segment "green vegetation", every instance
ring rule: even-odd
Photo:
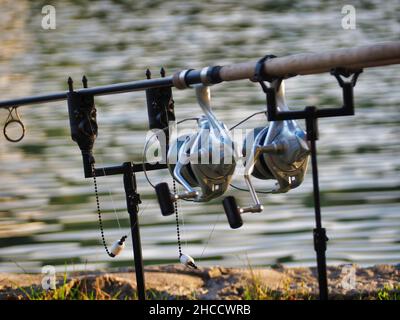
[[[283,282],[283,290],[282,288],[278,290],[269,288],[262,280],[260,276],[256,274],[251,266],[249,264],[250,276],[249,280],[244,287],[242,299],[247,300],[309,300],[317,298],[310,294],[306,288],[305,282],[300,284],[301,288],[296,290],[290,288],[290,283],[288,280]]]
[[[389,286],[386,285],[385,287],[377,292],[377,300],[400,300],[400,285],[397,285],[393,288]]]
[[[28,289],[26,289],[19,287],[19,290],[24,293],[24,298],[28,300],[117,300],[121,292],[119,291],[113,295],[111,295],[105,292],[98,287],[96,287],[92,290],[88,289],[85,281],[78,282],[77,286],[70,286],[67,282],[67,276],[64,272],[63,283],[59,288],[53,290],[49,290],[39,289],[32,286]]]
[[[304,282],[300,283],[300,289],[295,290],[290,288],[290,283],[287,281],[283,283],[283,288],[278,290],[269,288],[264,284],[259,276],[258,276],[251,270],[252,274],[249,282],[245,286],[242,299],[247,300],[313,300],[318,299],[318,295],[315,293],[310,293]],[[375,293],[360,293],[347,296],[340,294],[332,295],[329,299],[336,300],[350,300],[348,299],[357,300],[400,300],[400,284],[393,287],[387,285]]]
[[[32,300],[138,300],[137,291],[130,286],[120,282],[116,279],[104,277],[74,279],[68,280],[65,272],[60,286],[53,290],[44,290],[40,286],[18,287],[15,293],[19,299]],[[310,290],[304,282],[298,283],[296,289],[292,288],[290,280],[285,280],[279,287],[279,289],[273,289],[267,286],[261,277],[249,266],[250,276],[244,286],[239,288],[237,298],[245,300],[313,300],[318,299],[318,293]],[[331,294],[330,299],[337,300],[349,299],[358,300],[400,300],[400,285],[391,286],[385,285],[382,289],[372,293],[365,292],[353,293],[348,295],[344,294]],[[195,290],[185,295],[175,295],[163,290],[152,289],[146,290],[146,298],[149,300],[197,300],[198,296]]]

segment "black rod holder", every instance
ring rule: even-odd
[[[328,237],[326,235],[326,229],[322,227],[319,180],[318,175],[317,153],[316,142],[318,139],[318,118],[327,117],[347,116],[354,115],[354,107],[353,88],[355,85],[358,77],[362,70],[352,73],[344,69],[336,68],[330,72],[337,80],[342,89],[343,97],[343,106],[339,108],[329,108],[319,109],[314,106],[307,106],[304,110],[298,111],[278,111],[276,101],[276,89],[272,87],[268,87],[261,81],[261,85],[266,95],[267,103],[268,121],[278,121],[298,119],[305,119],[307,138],[310,148],[312,166],[313,186],[313,193],[315,217],[315,222],[316,226],[313,230],[313,235],[314,247],[317,257],[317,265],[320,300],[328,300],[328,285],[327,276],[326,253]],[[340,76],[348,77],[353,74],[351,81],[345,82]],[[274,80],[280,81],[278,78]]]
[[[158,87],[156,88],[152,88],[146,89],[146,96],[149,125],[149,129],[158,131],[160,132],[155,132],[157,138],[160,142],[162,159],[166,164],[166,156],[168,151],[169,139],[169,121],[175,121],[174,106],[174,102],[172,94],[172,87]],[[147,69],[146,74],[147,79],[151,81],[151,73],[149,69]],[[164,68],[161,68],[160,73],[162,79],[165,78],[165,72]]]
[[[97,137],[98,129],[96,115],[96,110],[93,95],[80,93],[73,90],[73,81],[69,77],[68,82],[69,92],[67,93],[67,97],[69,117],[71,134],[72,140],[76,142],[81,150],[85,177],[92,177],[92,171],[95,161],[93,154],[93,149],[94,143]],[[87,85],[87,80],[85,76],[84,85]]]
[[[137,191],[136,172],[165,169],[167,168],[167,163],[144,163],[134,164],[130,162],[125,162],[121,165],[101,168],[94,168],[95,161],[93,153],[94,143],[98,133],[98,129],[96,117],[96,110],[94,102],[94,95],[102,92],[98,87],[94,90],[88,89],[88,81],[85,75],[82,79],[84,89],[74,91],[72,78],[68,78],[68,84],[69,90],[66,95],[67,99],[71,133],[72,140],[78,144],[82,154],[84,173],[85,178],[115,175],[123,175],[123,181],[126,198],[127,209],[130,219],[130,224],[132,239],[137,290],[139,300],[146,300],[144,268],[138,216],[140,200],[140,196]],[[167,137],[165,146],[168,147],[168,129],[169,121],[175,121],[174,108],[174,102],[172,98],[172,91],[169,85],[170,78],[165,78],[165,70],[162,68],[160,73],[162,78],[160,79],[151,80],[149,70],[147,73],[148,80],[136,83],[137,87],[147,88],[146,92],[150,129],[161,129],[165,132]],[[153,88],[155,84],[161,85],[161,87]],[[108,86],[107,90],[111,90]]]
[[[67,94],[68,108],[72,140],[78,144],[82,154],[84,173],[85,178],[110,175],[122,174],[127,206],[127,210],[130,218],[130,224],[133,247],[134,260],[138,297],[141,300],[145,300],[145,285],[141,244],[138,215],[140,201],[140,197],[137,191],[137,187],[135,174],[134,167],[131,162],[126,162],[120,166],[109,167],[105,168],[94,168],[95,160],[93,154],[94,143],[97,136],[98,130],[94,100],[94,96],[85,92],[78,92],[73,90],[73,81],[69,77],[68,82],[69,91]],[[86,91],[88,79],[84,76],[82,80],[83,85]],[[139,167],[143,170],[143,165]]]

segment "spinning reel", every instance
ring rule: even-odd
[[[229,186],[233,173],[234,173],[238,156],[228,129],[223,123],[217,120],[211,109],[210,100],[210,90],[208,86],[198,85],[195,88],[197,100],[204,113],[198,120],[198,129],[197,133],[184,135],[177,138],[170,147],[167,156],[168,169],[175,180],[179,182],[185,189],[183,193],[171,193],[167,183],[161,183],[155,186],[157,197],[160,205],[161,211],[164,216],[170,215],[174,213],[174,207],[173,202],[181,199],[198,202],[205,202],[223,195]],[[195,188],[201,188],[197,191]]]
[[[171,193],[167,183],[160,183],[155,186],[156,195],[163,215],[167,216],[175,213],[176,217],[179,257],[181,263],[190,268],[197,268],[193,258],[187,254],[183,254],[181,250],[178,213],[176,203],[178,199],[199,202],[205,202],[223,195],[229,186],[235,169],[238,156],[228,129],[223,123],[217,120],[211,109],[210,100],[210,90],[208,86],[200,85],[196,85],[195,89],[197,100],[204,114],[197,121],[199,130],[195,133],[183,135],[174,140],[168,149],[167,160],[167,166],[174,180],[174,193]],[[183,186],[185,190],[180,193],[176,193],[175,180]]]
[[[261,212],[263,209],[250,178],[252,176],[263,180],[274,179],[277,181],[275,187],[268,193],[284,193],[299,186],[302,182],[307,169],[309,154],[309,147],[306,138],[306,134],[293,119],[285,121],[272,121],[269,126],[256,128],[250,132],[244,140],[242,153],[245,158],[245,165],[244,178],[254,203],[253,205],[246,207],[239,207],[236,202],[235,198],[231,196],[226,197],[223,201],[223,206],[231,228],[237,228],[241,227],[243,223],[241,214],[247,212]],[[276,91],[276,103],[278,110],[283,111],[289,110],[285,102],[285,93],[284,82],[281,80],[276,80],[271,83],[271,87]]]
[[[158,201],[163,215],[167,216],[177,212],[175,202],[179,199],[197,202],[205,202],[223,195],[229,186],[236,167],[238,155],[229,131],[223,123],[217,120],[211,109],[209,87],[202,85],[196,85],[195,89],[198,102],[204,113],[198,120],[198,131],[193,134],[187,134],[174,139],[168,150],[167,159],[167,165],[172,177],[184,187],[184,191],[180,193],[176,192],[174,183],[174,193],[171,193],[167,183],[161,183],[155,186]],[[243,223],[241,214],[247,212],[261,212],[263,209],[251,180],[251,176],[263,180],[276,179],[276,186],[267,193],[284,193],[299,186],[302,182],[307,169],[310,152],[305,132],[298,125],[295,120],[286,120],[282,121],[272,121],[269,126],[258,127],[251,131],[244,140],[242,153],[245,159],[245,165],[244,178],[254,203],[246,207],[238,206],[233,196],[226,197],[222,202],[231,228],[240,228]],[[286,106],[284,82],[280,80],[271,81],[271,87],[275,92],[274,97],[278,111],[286,111],[290,109]],[[178,244],[179,242],[179,224],[177,219]],[[266,88],[265,82],[260,81],[261,85]],[[184,257],[179,248],[180,258]],[[189,266],[186,262],[181,262]]]

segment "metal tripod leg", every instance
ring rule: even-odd
[[[313,187],[313,191],[315,214],[316,227],[313,231],[314,242],[314,246],[317,256],[317,266],[318,274],[319,292],[320,300],[328,300],[328,291],[326,259],[326,243],[328,239],[326,235],[326,230],[322,226],[320,196],[319,188],[318,169],[317,162],[316,141],[318,138],[317,117],[314,117],[315,108],[311,107],[307,107],[310,116],[306,118],[307,134],[307,138],[310,142],[311,159],[312,165]]]
[[[145,283],[143,267],[143,263],[141,243],[139,227],[138,214],[139,209],[138,205],[141,203],[139,195],[136,191],[137,191],[136,181],[136,177],[130,162],[123,163],[124,171],[123,178],[124,182],[124,186],[126,195],[127,207],[130,218],[131,232],[133,247],[134,258],[135,268],[137,287],[138,296],[139,300],[146,300],[145,291]]]

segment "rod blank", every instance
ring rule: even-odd
[[[302,75],[315,74],[327,72],[336,67],[340,67],[352,70],[396,64],[400,64],[400,41],[395,41],[369,45],[353,48],[345,48],[337,49],[320,53],[305,53],[276,58],[268,60],[264,63],[264,71],[266,75],[274,77],[280,77],[284,78],[296,75]],[[96,87],[82,89],[78,89],[77,92],[86,93],[92,95],[103,95],[143,90],[158,87],[180,87],[174,84],[174,80],[180,77],[165,77],[163,78],[142,80]],[[232,81],[246,79],[252,79],[257,61],[253,61],[223,66],[218,69],[218,79],[224,81]],[[67,92],[60,92],[51,94],[27,97],[12,100],[0,101],[0,108],[5,108],[24,105],[66,100],[67,96]],[[184,74],[184,78],[190,79],[190,84],[198,83],[202,83],[201,71],[197,70],[191,70]],[[177,75],[182,74],[182,72],[178,72]]]

